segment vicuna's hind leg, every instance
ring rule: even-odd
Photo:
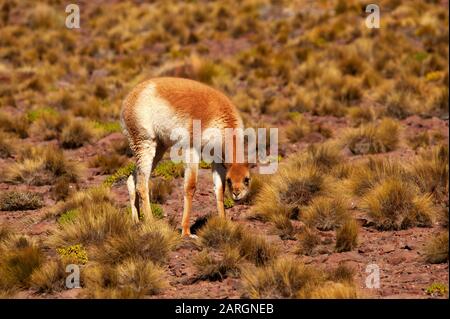
[[[138,205],[136,193],[136,179],[135,172],[129,176],[127,180],[127,186],[130,198],[130,202],[131,210],[132,220],[137,223],[139,220],[139,213],[137,207]]]
[[[136,180],[136,189],[138,197],[138,209],[140,214],[144,219],[148,220],[152,220],[153,218],[150,205],[149,192],[148,184],[155,156],[156,150],[156,141],[144,141],[139,149],[136,155],[137,159]]]
[[[132,215],[132,220],[138,223],[139,219],[139,195],[136,191],[137,185],[137,170],[127,178],[127,186],[130,198],[130,202]],[[155,170],[154,169],[162,158],[167,148],[161,143],[157,143],[155,154],[152,163],[151,171]]]

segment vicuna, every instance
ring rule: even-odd
[[[242,121],[236,109],[230,100],[222,93],[208,86],[192,80],[177,78],[164,77],[151,79],[136,86],[124,101],[121,114],[121,123],[137,161],[137,168],[134,174],[129,177],[127,183],[130,197],[133,220],[138,221],[140,216],[149,219],[153,218],[150,206],[148,182],[152,171],[168,149],[177,142],[170,138],[173,130],[181,128],[192,134],[193,120],[201,121],[201,132],[211,127],[223,131],[227,128],[242,128]],[[222,143],[232,142],[231,153],[226,157],[233,159],[228,163],[221,163],[215,160],[212,165],[214,188],[219,216],[225,217],[224,206],[223,202],[225,189],[227,184],[234,200],[242,200],[248,192],[250,180],[249,168],[247,163],[238,163],[236,159],[237,138],[233,137],[232,141],[222,141]],[[189,218],[192,206],[192,199],[195,194],[198,171],[198,163],[188,161],[185,165],[184,182],[184,205],[182,221],[182,236],[190,236]],[[189,151],[199,159],[198,149],[192,147]],[[202,137],[201,144],[209,142]],[[225,158],[225,154],[221,154],[221,158]],[[226,150],[226,146],[221,149]]]

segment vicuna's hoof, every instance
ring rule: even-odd
[[[182,237],[186,239],[197,239],[198,237],[197,235],[193,234],[182,234]]]

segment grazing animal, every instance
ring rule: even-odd
[[[218,129],[224,134],[226,128],[237,129],[243,126],[242,121],[236,109],[230,100],[222,93],[204,84],[188,79],[165,77],[149,79],[136,86],[124,100],[121,113],[121,123],[137,161],[137,168],[134,174],[129,177],[127,181],[131,204],[133,220],[138,221],[140,217],[153,219],[150,204],[148,183],[151,173],[168,149],[177,142],[170,139],[173,129],[182,128],[188,131],[193,141],[193,120],[201,120],[201,133],[210,128]],[[244,198],[248,192],[250,180],[249,168],[247,163],[238,163],[236,159],[236,136],[229,155],[232,160],[229,164],[214,160],[212,164],[212,172],[218,212],[220,217],[225,217],[223,200],[226,186],[228,186],[233,199],[240,200]],[[182,236],[191,236],[189,222],[192,205],[192,200],[195,192],[198,172],[198,163],[190,162],[185,164],[184,179],[184,205],[182,221]],[[199,156],[198,149],[190,145],[188,152]],[[202,138],[201,143],[202,148],[208,142],[208,138]],[[222,139],[222,150],[226,150]],[[225,158],[222,151],[221,157]]]

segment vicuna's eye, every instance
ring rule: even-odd
[[[231,187],[232,186],[232,182],[230,178],[227,178],[226,183],[227,181],[228,186]]]
[[[245,185],[248,186],[250,182],[250,178],[249,177],[245,177],[244,182]]]

